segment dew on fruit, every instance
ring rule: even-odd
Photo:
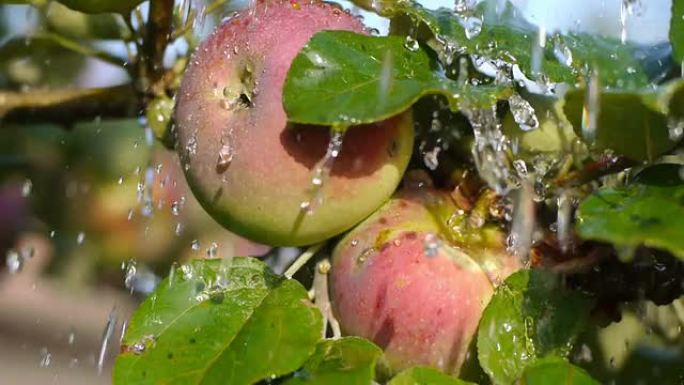
[[[528,101],[523,98],[518,94],[513,94],[508,100],[510,109],[515,121],[523,131],[530,131],[539,127],[539,122],[534,109]]]
[[[337,127],[331,130],[331,136],[327,148],[326,153],[322,159],[317,162],[313,169],[310,187],[308,193],[308,200],[304,201],[300,203],[300,210],[309,215],[313,214],[318,207],[323,203],[323,198],[322,189],[329,177],[335,161],[338,157],[341,150],[344,137],[344,128]]]
[[[199,240],[196,239],[191,242],[191,249],[194,251],[198,251],[200,248],[200,244]]]
[[[427,233],[424,238],[424,254],[428,257],[434,257],[438,255],[442,242],[440,238],[436,234],[432,233]]]
[[[212,242],[208,249],[207,250],[206,255],[207,253],[207,258],[212,259],[216,258],[218,250],[218,245],[216,242]]]
[[[589,143],[593,143],[595,140],[598,121],[598,117],[600,113],[600,90],[599,73],[597,69],[594,69],[588,80],[582,112],[581,126],[583,138]]]
[[[217,173],[222,173],[226,171],[230,165],[233,159],[234,153],[232,138],[230,131],[229,133],[221,137],[221,146],[219,150],[216,168]]]

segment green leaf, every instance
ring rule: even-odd
[[[138,5],[145,0],[59,0],[59,2],[74,10],[86,13],[96,14],[101,13],[116,13],[125,14],[129,13]]]
[[[597,70],[601,73],[603,84],[607,86],[628,87],[632,88],[648,85],[648,77],[636,57],[634,47],[614,39],[586,34],[546,35],[544,47],[535,54],[532,46],[539,45],[539,29],[522,18],[522,13],[508,1],[502,7],[498,1],[482,1],[469,17],[483,18],[481,32],[474,36],[467,37],[465,28],[466,16],[455,15],[453,10],[445,8],[429,10],[414,2],[401,2],[401,10],[409,19],[409,26],[415,20],[422,22],[435,38],[430,45],[444,52],[447,57],[457,54],[477,55],[512,64],[518,64],[528,78],[535,78],[535,71],[541,72],[554,82],[565,82],[573,85],[581,78],[586,76],[589,70]],[[534,68],[536,59],[539,63],[538,68]]]
[[[684,82],[678,80],[655,89],[647,88],[640,90],[606,91],[600,92],[596,129],[593,147],[599,150],[609,149],[638,161],[645,160],[651,161],[675,147],[677,142],[670,139],[668,126],[672,124],[672,119],[678,123],[684,116]],[[584,138],[588,142],[592,141],[582,133],[582,119],[586,91],[582,89],[568,91],[565,97],[564,111],[568,119],[572,124],[577,135]]]
[[[562,358],[555,356],[550,356],[539,360],[527,367],[526,367],[519,385],[542,385],[553,384],[576,385],[601,385],[598,381],[594,380],[591,376],[582,369],[571,364]]]
[[[682,165],[656,165],[657,169],[650,170],[640,176],[635,183],[623,187],[605,188],[598,190],[580,204],[577,214],[576,228],[581,238],[609,242],[619,247],[633,248],[641,245],[663,249],[671,252],[680,258],[684,259],[684,190],[684,184],[679,176]]]
[[[669,37],[673,50],[673,60],[677,63],[684,61],[684,0],[672,0],[672,6]]]
[[[326,340],[319,342],[314,353],[305,364],[302,370],[295,373],[294,377],[284,383],[286,385],[318,384],[323,385],[370,385],[374,379],[376,362],[382,353],[381,349],[365,339],[357,337],[347,337],[336,340]]]
[[[426,367],[415,367],[403,371],[395,376],[387,385],[469,385],[471,383],[447,375],[435,369]]]
[[[216,260],[194,261],[175,270],[140,307],[131,318],[122,346],[122,352],[117,359],[113,376],[115,385],[157,384],[230,385],[251,384],[260,380],[289,373],[300,367],[314,350],[322,329],[322,317],[319,311],[307,302],[307,291],[296,281],[281,279],[272,274],[264,264],[256,259],[235,257],[230,264]]]
[[[478,356],[481,366],[496,385],[509,385],[519,378],[526,366],[549,354],[564,356],[569,354],[573,344],[588,318],[591,302],[580,294],[566,290],[555,274],[542,270],[522,270],[512,275],[497,290],[483,314],[478,330],[477,342]]]
[[[440,94],[446,96],[454,110],[458,109],[459,102],[487,106],[494,104],[498,98],[510,92],[507,87],[486,86],[474,87],[462,85],[440,74],[433,59],[421,48],[412,51],[404,47],[404,39],[396,36],[368,36],[345,31],[323,31],[316,34],[300,52],[291,65],[284,87],[284,106],[290,121],[306,124],[345,126],[355,124],[370,123],[388,118],[407,109],[422,96],[429,94]]]

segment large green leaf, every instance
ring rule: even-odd
[[[582,369],[571,364],[562,358],[555,356],[550,356],[539,360],[526,368],[519,383],[521,385],[542,385],[553,384],[576,385],[599,385],[600,383],[594,379]]]
[[[477,344],[479,361],[484,370],[496,385],[509,385],[519,378],[526,366],[549,354],[567,357],[588,316],[591,305],[591,301],[577,293],[566,290],[555,274],[541,270],[522,270],[512,275],[497,290],[484,312],[478,329]]]
[[[429,94],[440,94],[446,96],[454,110],[458,108],[458,103],[464,101],[471,105],[490,106],[510,91],[507,87],[484,86],[476,87],[460,84],[440,74],[435,62],[423,48],[406,49],[404,39],[396,36],[368,36],[345,31],[323,31],[316,34],[300,52],[291,65],[284,87],[284,105],[289,120],[297,123],[341,126],[373,122],[388,118],[407,109],[422,96]]]
[[[305,364],[302,370],[295,373],[294,377],[284,383],[286,385],[301,385],[305,384],[318,385],[371,385],[374,379],[376,362],[382,354],[382,350],[367,340],[356,337],[348,337],[336,340],[326,340],[319,342],[314,353]]]
[[[585,89],[576,89],[568,92],[565,97],[564,110],[577,135],[583,137],[597,149],[602,150],[609,149],[636,160],[647,160],[652,161],[658,156],[672,149],[680,139],[675,136],[671,140],[670,127],[674,124],[678,124],[684,116],[684,82],[678,80],[657,88],[647,88],[639,90],[609,91],[600,92],[598,108],[585,106],[586,93]],[[587,138],[582,131],[583,114],[590,110],[597,111],[596,131],[592,133],[593,139]]]
[[[668,250],[684,260],[684,196],[684,184],[679,176],[682,165],[671,164],[654,166],[648,173],[648,177],[643,175],[635,183],[621,187],[600,189],[581,203],[577,215],[576,229],[582,238],[613,243],[619,247],[636,247],[641,245]]]
[[[122,352],[117,359],[114,370],[114,385],[154,384],[195,385],[251,384],[260,380],[292,372],[301,366],[314,350],[321,333],[322,319],[320,312],[307,301],[307,292],[297,281],[281,279],[273,275],[263,263],[255,259],[235,257],[230,264],[215,260],[194,261],[177,269],[171,277],[161,283],[156,291],[143,303],[130,320],[123,342]]]
[[[672,0],[672,5],[670,26],[669,35],[670,40],[673,50],[673,59],[678,63],[684,61],[684,0]]]
[[[469,385],[470,383],[447,375],[433,368],[421,367],[415,367],[403,371],[395,376],[387,385]]]
[[[602,84],[613,87],[632,88],[648,85],[648,78],[635,54],[634,47],[614,39],[587,34],[547,35],[542,31],[544,46],[534,53],[533,45],[539,45],[539,29],[522,18],[522,13],[507,1],[502,7],[499,0],[482,2],[469,16],[454,15],[453,10],[445,8],[429,10],[414,2],[408,1],[400,2],[395,14],[400,11],[409,17],[411,23],[415,20],[422,22],[431,32],[435,38],[431,46],[444,51],[449,56],[453,54],[470,54],[519,65],[522,71],[529,77],[534,78],[534,72],[539,71],[555,82],[566,82],[572,85],[579,79],[588,75],[590,71],[598,71],[601,75]],[[479,18],[482,22],[480,32],[467,34],[464,25],[468,24],[468,18]]]

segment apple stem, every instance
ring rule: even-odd
[[[284,275],[287,279],[291,279],[298,270],[302,267],[321,249],[325,242],[322,242],[311,246],[300,255],[288,268],[284,273]]]
[[[330,324],[330,327],[333,334],[332,338],[337,339],[341,337],[341,332],[339,323],[333,314],[328,289],[328,273],[331,267],[330,261],[326,258],[318,263],[315,269],[313,283],[314,301],[316,305],[320,310],[324,319],[322,334],[323,338],[326,338],[327,325]]]

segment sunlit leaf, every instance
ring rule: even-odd
[[[480,365],[496,385],[509,385],[519,378],[526,366],[547,355],[552,354],[564,357],[570,353],[574,342],[582,330],[589,314],[591,302],[580,294],[566,290],[555,274],[541,270],[522,270],[512,275],[497,290],[484,312],[478,329],[477,346]]]
[[[144,1],[145,0],[59,0],[59,2],[74,10],[86,13],[96,14],[99,13],[116,13],[125,14],[130,13],[131,10]]]
[[[263,379],[288,373],[300,367],[314,350],[321,333],[322,319],[319,311],[307,302],[307,291],[296,281],[282,279],[273,275],[263,263],[255,259],[235,257],[229,265],[217,260],[194,261],[175,270],[173,276],[161,282],[157,290],[145,301],[131,318],[123,343],[122,352],[118,358],[114,370],[114,385],[149,384],[236,385],[253,383]]]
[[[404,39],[394,36],[385,37],[367,36],[345,31],[322,31],[314,36],[293,61],[284,86],[284,105],[290,121],[299,123],[325,125],[347,125],[373,122],[388,118],[407,109],[422,96],[429,94],[440,94],[446,96],[455,110],[460,102],[466,102],[471,105],[490,105],[511,90],[506,87],[485,86],[477,87],[462,85],[440,74],[433,59],[421,48],[410,50],[404,46]]]

